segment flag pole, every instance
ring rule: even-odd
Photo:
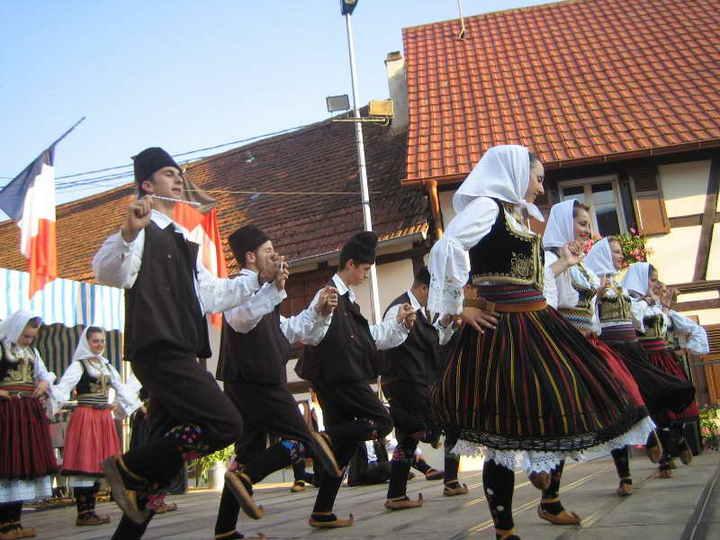
[[[50,148],[56,145],[60,142],[69,134],[79,125],[87,118],[83,116],[72,126],[66,131],[47,148]]]

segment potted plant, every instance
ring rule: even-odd
[[[209,489],[222,489],[224,481],[224,474],[227,469],[227,465],[234,455],[234,444],[208,455],[202,457],[196,460],[196,487],[201,480],[207,482]]]

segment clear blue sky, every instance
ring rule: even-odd
[[[56,157],[57,176],[129,163],[131,155],[148,146],[162,146],[174,154],[326,119],[325,96],[351,92],[344,23],[339,10],[339,0],[153,0],[1,0],[0,7],[0,116],[3,122],[0,149],[0,177],[12,177],[19,173],[45,146],[83,115],[88,119],[58,147]],[[409,26],[457,18],[457,0],[360,0],[353,19],[358,65],[360,102],[388,97],[383,61],[388,51],[402,50],[401,28]],[[465,15],[539,4],[548,0],[463,0]],[[113,183],[58,192],[58,202],[79,198],[112,187]]]

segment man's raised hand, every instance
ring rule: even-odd
[[[128,210],[126,220],[121,230],[122,238],[127,242],[132,242],[136,238],[140,231],[144,229],[150,222],[152,207],[152,199],[148,195],[136,200],[135,200],[128,206]]]
[[[328,286],[321,290],[319,298],[315,308],[319,314],[326,317],[331,314],[338,304],[338,292],[336,288]]]

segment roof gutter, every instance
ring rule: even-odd
[[[437,180],[426,180],[421,183],[425,188],[428,194],[430,201],[431,212],[435,229],[435,234],[436,240],[440,240],[444,234],[442,217],[441,214],[438,192],[437,188],[438,184]]]

